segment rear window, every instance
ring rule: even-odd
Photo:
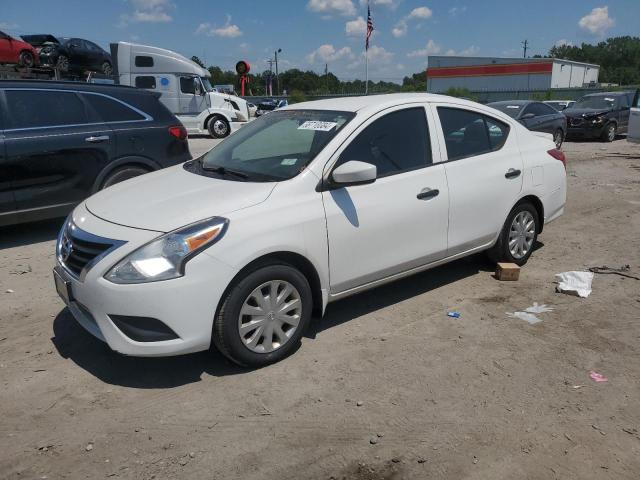
[[[57,90],[28,90],[5,90],[8,111],[12,113],[9,118],[11,128],[17,129],[77,125],[87,123],[88,119],[86,110],[83,103],[76,93]]]
[[[107,122],[121,122],[143,120],[146,118],[128,106],[112,98],[101,95],[95,94],[84,93],[83,96],[99,116],[102,121]]]

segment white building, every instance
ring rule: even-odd
[[[595,85],[598,81],[599,65],[589,64],[554,58],[514,58],[480,57],[428,56],[427,91],[438,93],[453,87],[465,88],[471,91],[537,90],[544,90],[556,88],[581,88]]]

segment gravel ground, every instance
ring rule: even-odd
[[[137,359],[117,355],[78,326],[54,292],[52,277],[54,241],[60,220],[0,229],[0,478],[264,479],[340,478],[371,479],[411,478],[466,479],[638,479],[640,459],[640,281],[616,275],[595,275],[592,295],[585,299],[555,293],[554,273],[594,266],[631,266],[630,274],[640,276],[640,149],[621,139],[613,143],[567,143],[569,198],[566,215],[546,227],[536,251],[516,282],[502,283],[492,278],[492,267],[481,254],[330,305],[325,318],[316,320],[299,351],[279,364],[253,371],[239,369],[214,352],[164,359]],[[553,308],[535,325],[505,315],[536,303]],[[192,153],[205,151],[211,140],[193,139]],[[599,384],[588,377],[593,370],[609,379]],[[460,319],[446,317],[448,309],[461,312]]]

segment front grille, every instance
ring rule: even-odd
[[[78,277],[82,276],[98,259],[112,249],[122,244],[122,242],[101,237],[86,232],[75,226],[72,221],[68,221],[63,228],[58,241],[57,250],[57,256],[60,263],[70,272]]]

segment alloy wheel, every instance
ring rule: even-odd
[[[267,353],[275,351],[288,342],[298,327],[302,313],[302,303],[299,291],[289,282],[282,280],[274,280],[264,283],[253,290],[245,300],[241,309],[238,320],[238,331],[243,344],[251,351],[257,353]]]
[[[616,133],[616,129],[614,125],[610,125],[608,128],[607,133],[607,137],[610,142],[612,142],[615,138]]]
[[[521,211],[514,217],[509,231],[508,244],[509,251],[514,258],[518,260],[525,257],[532,248],[535,236],[536,227],[533,215],[528,211]]]
[[[217,136],[223,137],[227,135],[228,131],[228,127],[226,122],[225,121],[220,119],[216,119],[213,124],[213,128],[214,132]]]

